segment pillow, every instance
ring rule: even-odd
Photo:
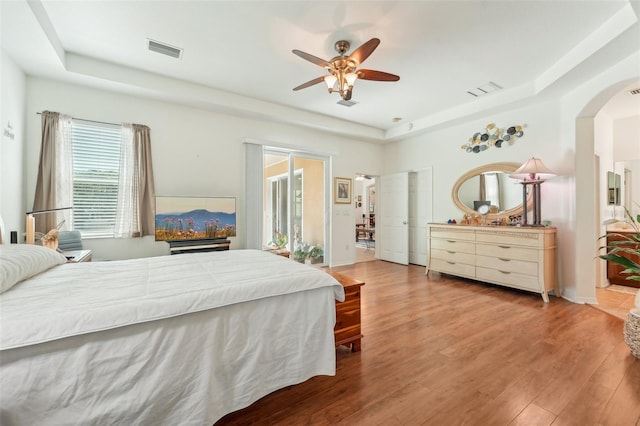
[[[36,245],[24,244],[13,244],[9,245],[0,245],[0,293],[7,291],[16,284],[26,279],[49,269],[53,266],[66,263],[66,257],[57,251],[44,247]]]

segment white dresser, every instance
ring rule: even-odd
[[[426,272],[435,271],[539,293],[545,302],[549,302],[548,292],[554,289],[554,294],[558,296],[556,261],[556,228],[480,226],[438,224],[429,224],[429,255]]]

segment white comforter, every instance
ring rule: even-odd
[[[0,296],[0,321],[3,349],[0,353],[0,425],[46,424],[210,425],[226,414],[247,406],[272,391],[304,381],[314,375],[335,375],[335,354],[333,330],[335,319],[335,299],[344,300],[343,287],[325,272],[261,251],[228,251],[111,262],[61,265],[19,284]]]
[[[259,250],[236,250],[219,252],[145,258],[120,261],[66,264],[55,267],[21,283],[0,296],[0,350],[19,347],[92,332],[191,313],[241,302],[328,286],[334,286],[336,300],[344,301],[344,289],[334,278],[322,271]]]

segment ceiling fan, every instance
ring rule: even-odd
[[[378,38],[373,38],[353,51],[349,56],[345,56],[346,52],[350,49],[350,42],[342,40],[335,43],[335,50],[340,54],[328,61],[298,50],[292,50],[292,53],[308,61],[325,68],[329,71],[330,75],[317,77],[292,89],[295,91],[306,88],[324,81],[327,85],[329,93],[338,92],[344,100],[350,100],[354,83],[358,79],[380,81],[397,81],[401,78],[396,75],[380,71],[362,69],[358,70],[357,67],[368,58],[381,42]]]

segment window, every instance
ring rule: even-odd
[[[72,119],[73,180],[73,219],[74,229],[80,230],[84,236],[109,236],[113,234],[116,218],[120,164],[121,129],[120,125],[112,125]]]

